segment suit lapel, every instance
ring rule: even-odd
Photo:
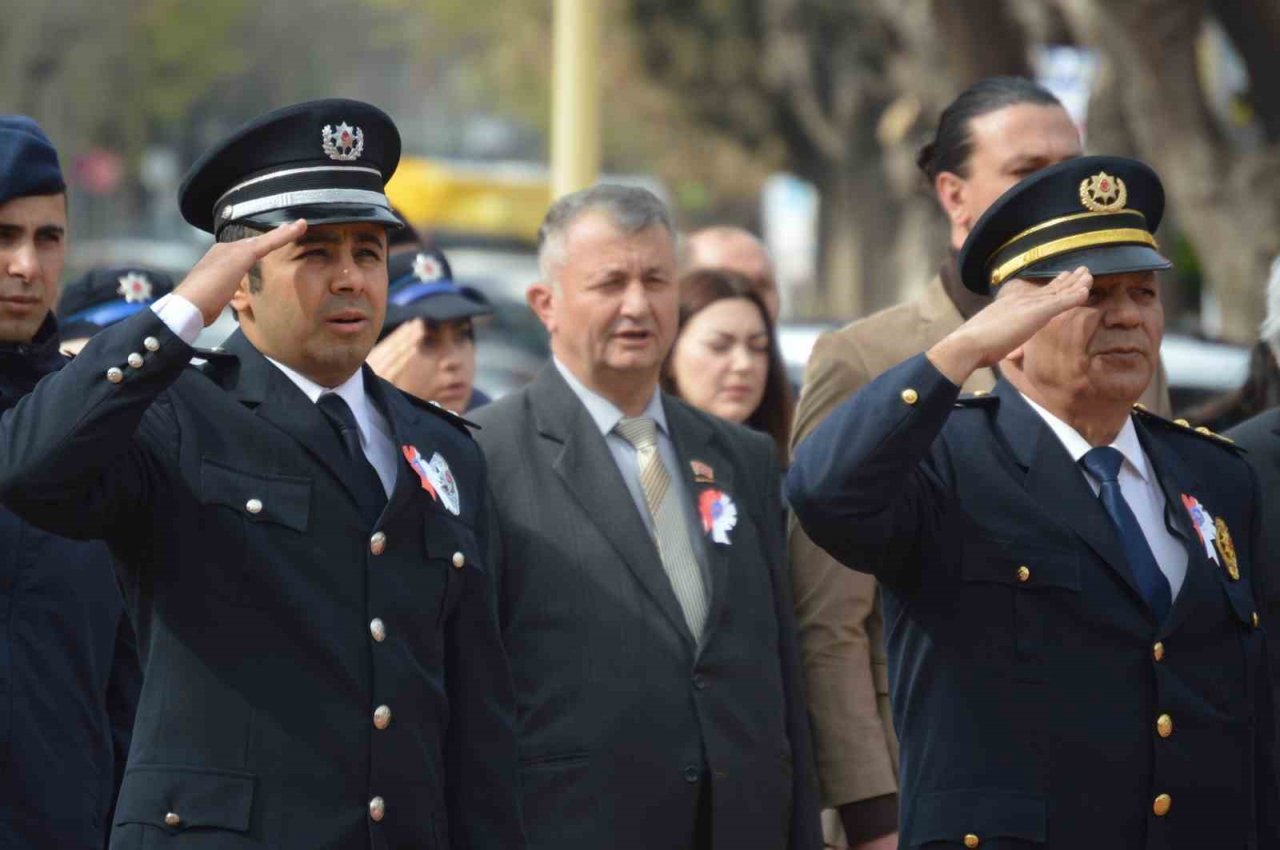
[[[659,557],[656,545],[641,517],[604,439],[584,406],[559,374],[554,364],[547,364],[530,388],[530,402],[539,434],[559,446],[553,465],[554,471],[581,506],[586,517],[594,524],[682,638],[691,653],[697,648]]]
[[[721,450],[713,430],[692,414],[678,401],[664,394],[663,401],[679,465],[678,474],[682,476],[696,518],[700,516],[698,501],[702,492],[713,487],[725,493],[738,504],[740,512],[744,503],[735,490],[730,460]],[[706,559],[709,576],[707,591],[709,597],[708,616],[704,631],[703,645],[707,643],[724,607],[729,577],[730,546],[714,542],[708,535],[702,535],[700,540],[691,541],[696,552],[701,551]],[[705,464],[714,474],[714,482],[700,480],[694,469],[694,462]]]
[[[343,446],[327,419],[302,391],[247,340],[241,331],[236,331],[224,344],[224,349],[238,358],[238,373],[236,386],[230,390],[244,405],[255,408],[258,416],[296,439],[345,489],[352,476]]]
[[[1182,544],[1188,555],[1186,576],[1164,628],[1164,632],[1171,632],[1186,619],[1191,611],[1212,592],[1217,580],[1215,571],[1221,568],[1209,560],[1200,537],[1182,500],[1184,494],[1195,497],[1204,493],[1198,480],[1156,434],[1150,431],[1139,418],[1135,418],[1135,426],[1141,443],[1159,483],[1165,498],[1165,517],[1167,528]]]
[[[399,511],[409,505],[421,488],[421,483],[416,473],[411,470],[408,461],[403,458],[402,447],[406,445],[414,445],[425,459],[429,459],[434,451],[434,447],[421,441],[423,430],[418,427],[422,414],[400,391],[376,377],[369,367],[363,367],[366,390],[372,400],[384,414],[391,428],[393,444],[396,451],[396,470],[394,487],[378,525],[384,524]]]
[[[1000,398],[998,425],[1018,462],[1026,472],[1025,486],[1034,503],[1047,506],[1049,515],[1066,526],[1087,544],[1131,590],[1145,609],[1146,604],[1128,565],[1119,536],[1105,510],[1059,439],[1012,385],[1001,380],[994,391]]]

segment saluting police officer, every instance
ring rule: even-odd
[[[383,111],[351,100],[322,100],[271,112],[240,129],[195,164],[180,193],[184,217],[219,240],[170,296],[95,336],[67,368],[44,382],[4,420],[0,433],[0,497],[29,519],[62,533],[106,539],[123,561],[146,675],[135,734],[114,823],[112,847],[333,848],[520,847],[510,673],[500,643],[486,554],[488,539],[482,456],[460,419],[404,395],[362,367],[386,313],[386,228],[397,224],[383,191],[401,153],[398,131]],[[201,353],[203,368],[189,368],[194,337],[230,303],[241,324],[222,352]]]
[[[1048,167],[1008,190],[979,220],[958,257],[962,281],[973,291],[994,293],[996,300],[934,346],[888,371],[843,404],[798,447],[788,481],[790,501],[809,536],[840,560],[872,572],[882,583],[895,724],[901,739],[901,846],[937,848],[1275,848],[1277,795],[1272,752],[1272,707],[1259,611],[1259,575],[1268,555],[1258,550],[1255,480],[1238,451],[1221,438],[1132,409],[1155,370],[1164,321],[1155,271],[1169,267],[1153,237],[1164,207],[1158,176],[1141,162],[1113,157],[1086,157]],[[992,393],[959,399],[959,388],[974,370],[999,363],[1001,377]]]

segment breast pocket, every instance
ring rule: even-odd
[[[1080,560],[1077,554],[1019,541],[980,540],[965,541],[961,559],[961,577],[967,593],[983,599],[982,606],[990,612],[995,631],[987,636],[994,651],[1012,659],[1020,678],[1042,682],[1053,622],[1061,617],[1063,606],[1076,604],[1080,593]]]
[[[485,581],[484,553],[481,552],[477,536],[472,528],[459,520],[440,512],[431,512],[426,517],[424,525],[424,545],[427,556],[427,568],[443,573],[445,582],[443,597],[439,611],[438,623],[442,623],[451,615],[467,581]]]
[[[229,577],[229,591],[237,602],[257,607],[263,598],[260,580],[290,543],[303,541],[309,529],[312,500],[312,481],[307,477],[278,475],[236,468],[206,457],[201,463],[199,499],[205,507],[205,551],[200,554],[210,563],[211,569]]]

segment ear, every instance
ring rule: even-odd
[[[555,332],[554,302],[556,297],[553,284],[542,281],[529,285],[526,295],[529,307],[545,327],[550,334]]]
[[[252,297],[249,290],[250,281],[249,276],[245,274],[230,301],[230,306],[235,310],[240,321],[243,321],[247,316],[252,322]]]
[[[952,224],[961,226],[966,228],[972,226],[973,222],[968,220],[967,199],[967,180],[952,172],[942,171],[936,177],[934,183],[935,193],[939,204]]]

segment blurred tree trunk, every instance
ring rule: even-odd
[[[1058,0],[1061,8],[1082,42],[1095,45],[1106,54],[1121,81],[1125,114],[1140,156],[1150,162],[1162,176],[1171,208],[1186,225],[1185,235],[1199,257],[1206,281],[1218,298],[1222,314],[1222,336],[1242,343],[1255,341],[1263,304],[1262,293],[1269,263],[1280,251],[1280,147],[1274,142],[1251,151],[1238,148],[1225,139],[1208,108],[1197,62],[1197,45],[1207,9],[1206,0],[1134,0],[1115,4],[1100,0]],[[1257,86],[1273,82],[1253,80]]]

